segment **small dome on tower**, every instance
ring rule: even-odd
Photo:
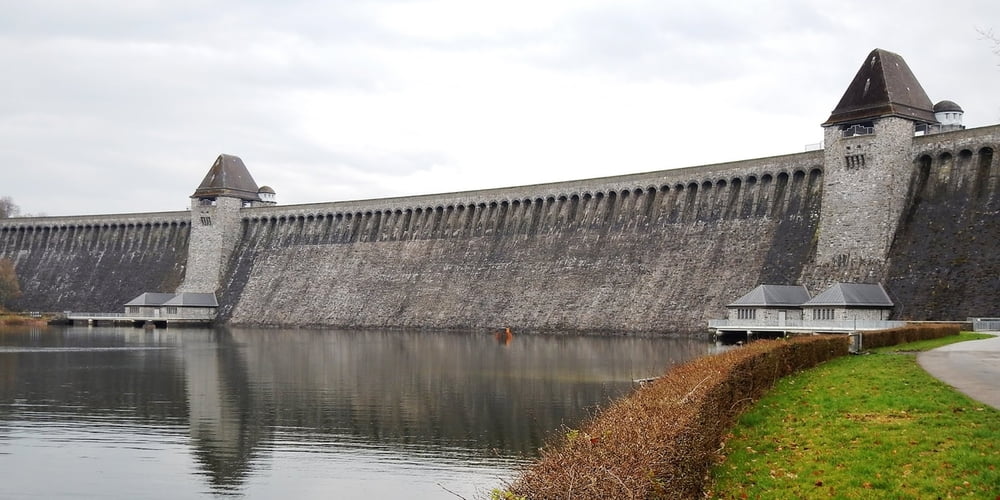
[[[957,112],[961,113],[965,111],[961,108],[958,104],[953,101],[947,100],[942,100],[934,105],[933,109],[935,113],[944,112]]]
[[[953,101],[947,100],[943,100],[934,105],[933,110],[936,118],[941,125],[942,131],[963,129],[962,120],[964,112],[960,106]]]
[[[269,204],[276,204],[276,193],[274,189],[269,186],[264,185],[259,188],[257,192],[261,202]]]

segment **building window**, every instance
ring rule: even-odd
[[[200,218],[201,224],[205,226],[208,226],[212,225],[211,217],[203,216],[201,217]]]
[[[821,308],[819,309],[813,309],[813,320],[834,320],[834,310],[831,308]]]
[[[842,135],[844,138],[862,135],[869,135],[874,134],[874,127],[872,122],[868,122],[861,124],[857,124],[842,128]]]
[[[136,306],[129,306],[128,309],[128,313],[131,314],[136,314],[140,313],[140,307]]]
[[[751,309],[741,308],[737,310],[738,319],[743,320],[751,320],[755,319],[756,309]]]
[[[177,307],[166,307],[166,313],[169,314],[177,314]]]

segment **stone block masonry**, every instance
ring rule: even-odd
[[[189,255],[219,263],[221,318],[235,324],[362,327],[495,328],[510,326],[525,331],[682,332],[703,330],[706,319],[724,316],[724,305],[759,283],[805,283],[813,293],[836,281],[883,281],[899,306],[893,316],[902,319],[955,319],[970,315],[995,316],[1000,309],[1000,260],[994,246],[1000,231],[999,126],[914,137],[906,130],[910,148],[902,161],[894,161],[889,192],[903,192],[899,201],[885,200],[860,176],[855,187],[828,181],[827,152],[820,151],[716,165],[587,180],[449,194],[306,205],[233,208],[229,232],[217,232],[233,246],[229,257],[220,255],[219,245],[191,242],[201,212],[11,219],[0,221],[0,257],[14,260],[24,294],[16,308],[48,311],[77,310],[113,311],[143,291],[175,291],[187,275],[191,283],[212,273],[188,265]],[[863,253],[864,241],[826,260],[821,259],[825,217],[854,223],[856,235],[877,234],[876,249]],[[889,233],[887,255],[878,258],[885,232]],[[830,190],[858,190],[831,196]]]
[[[228,261],[240,235],[239,214],[242,203],[240,199],[220,196],[217,200],[200,200],[196,198],[192,200],[190,249],[184,281],[177,291],[182,292],[215,293],[223,272],[223,268]]]
[[[915,158],[909,196],[889,255],[886,285],[898,305],[895,314],[901,319],[964,319],[968,317],[992,317],[1000,314],[1000,267],[1000,154],[1000,127],[992,127],[993,134],[984,137],[983,130],[967,131],[924,137],[915,141]]]
[[[629,176],[447,195],[244,210],[243,233],[222,288],[223,317],[234,324],[360,327],[476,328],[514,327],[520,330],[549,331],[686,332],[702,330],[706,318],[722,311],[732,292],[756,285],[760,280],[794,282],[813,251],[822,190],[821,152],[766,159]]]
[[[119,312],[125,302],[144,292],[154,290],[172,290],[178,286],[184,276],[188,245],[190,214],[186,212],[73,217],[20,218],[0,220],[0,258],[9,258],[14,262],[23,295],[12,307],[24,310],[58,312],[69,310],[95,312]]]

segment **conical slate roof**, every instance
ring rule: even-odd
[[[260,201],[257,185],[241,159],[234,155],[221,154],[216,160],[206,176],[191,198],[204,198],[231,197],[251,201]]]
[[[867,307],[890,307],[894,305],[882,285],[878,284],[837,283],[804,304],[804,306],[844,306]]]
[[[767,285],[761,284],[750,292],[729,305],[729,307],[737,307],[741,306],[750,307],[777,307],[800,306],[810,299],[809,293],[805,287],[800,285]]]
[[[889,116],[897,116],[925,123],[938,124],[933,111],[933,106],[925,91],[900,55],[881,49],[875,49],[868,56],[824,126],[855,122]]]

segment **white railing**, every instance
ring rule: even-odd
[[[874,127],[868,127],[861,125],[854,125],[847,128],[842,131],[842,136],[846,138],[848,137],[864,135],[869,135],[874,134]]]
[[[65,313],[68,318],[80,317],[87,318],[117,318],[127,316],[123,313],[107,313],[85,312],[72,312],[68,311]]]
[[[1000,331],[1000,318],[969,318],[973,325],[973,331]]]
[[[807,330],[832,330],[841,331],[864,330],[877,330],[893,328],[904,326],[907,322],[899,321],[877,320],[810,320],[786,319],[783,323],[776,320],[709,320],[708,325],[710,329],[723,329],[742,330],[765,329],[779,330],[784,329]]]

